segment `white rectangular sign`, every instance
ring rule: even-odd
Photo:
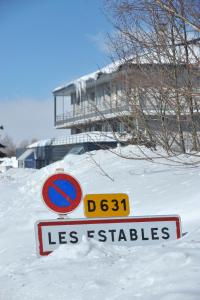
[[[173,216],[156,216],[132,217],[109,219],[68,219],[56,220],[38,221],[35,228],[36,232],[37,252],[38,250],[39,255],[47,255],[57,248],[61,245],[66,244],[75,245],[81,242],[83,235],[88,239],[93,239],[101,243],[130,246],[157,244],[180,238],[181,234],[180,217],[172,215]]]

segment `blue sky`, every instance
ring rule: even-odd
[[[0,123],[4,123],[6,132],[6,126],[10,135],[11,131],[11,125],[9,125],[9,119],[14,117],[9,115],[9,108],[7,111],[8,115],[5,115],[6,107],[10,108],[13,103],[13,109],[29,102],[43,105],[45,101],[51,105],[52,99],[51,93],[54,88],[66,82],[95,70],[109,62],[108,55],[105,50],[104,35],[111,30],[111,26],[102,11],[102,0],[1,0],[0,3],[0,71]],[[42,138],[41,131],[37,134],[37,130],[28,132],[27,126],[27,138],[35,137]],[[21,139],[26,138],[26,133],[21,131],[16,134],[15,139]],[[19,119],[20,110],[16,116],[16,124],[23,121],[23,115]],[[53,125],[52,116],[49,116],[49,120],[53,130]],[[47,116],[44,116],[44,122],[47,121]],[[34,127],[34,118],[31,123]]]

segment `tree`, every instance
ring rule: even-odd
[[[180,5],[181,4],[178,8],[177,5],[172,1],[170,1],[156,0],[156,2],[160,7],[163,10],[167,12],[178,19],[179,19],[190,26],[191,27],[196,31],[200,32],[200,18],[199,5],[199,1],[188,1],[183,3],[183,1],[180,1]],[[188,14],[184,13],[187,11],[191,12]],[[182,9],[184,6],[187,9]]]
[[[119,116],[120,120],[133,135],[132,139],[138,144],[146,140],[162,147],[171,155],[179,153],[197,153],[200,149],[199,123],[200,119],[199,113],[200,87],[199,69],[200,41],[199,19],[200,13],[200,2],[195,0],[106,0],[106,10],[111,18],[115,29],[114,35],[108,37],[112,50],[112,60],[122,62],[123,67],[118,80],[124,83],[124,93],[121,98],[126,99],[130,112],[130,116]]]
[[[18,146],[18,148],[24,148],[24,149],[31,144],[32,144],[38,141],[38,139],[36,138],[32,138],[31,140],[25,139],[20,142]]]
[[[4,150],[5,148],[4,144],[0,143],[0,158],[2,158],[6,156],[6,154]],[[3,130],[4,129],[2,125],[0,126],[0,130]],[[3,152],[2,150],[3,148]]]
[[[6,156],[11,157],[16,155],[16,146],[13,141],[11,137],[7,135],[6,135],[2,138],[2,142],[4,146],[5,144],[5,150]]]

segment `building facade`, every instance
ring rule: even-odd
[[[194,67],[192,76],[188,72],[188,66],[182,64],[174,65],[169,63],[165,64],[148,63],[138,64],[132,62],[121,64],[113,64],[95,72],[80,78],[61,87],[56,88],[53,92],[54,98],[54,124],[57,129],[71,129],[71,134],[94,131],[108,132],[131,132],[133,128],[143,130],[146,126],[145,121],[154,130],[159,130],[164,119],[167,125],[178,129],[177,120],[177,102],[182,105],[181,116],[182,127],[191,128],[186,121],[190,113],[190,100],[187,94],[189,90],[193,102],[195,103],[195,92],[199,100],[200,84],[199,69]],[[198,108],[193,106],[193,112],[194,118],[200,118],[196,110],[199,109],[199,101]],[[184,109],[182,103],[186,103]]]
[[[89,132],[93,131],[108,132],[113,131],[120,132],[124,131],[123,125],[115,118],[120,114],[129,115],[129,107],[124,94],[123,96],[123,81],[118,80],[119,74],[119,66],[113,65],[109,65],[109,66],[88,75],[82,77],[61,87],[57,88],[53,91],[54,99],[54,123],[56,128],[65,129],[63,128],[71,129],[71,134],[75,134],[83,132]]]

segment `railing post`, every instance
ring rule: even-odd
[[[54,94],[54,126],[58,125],[57,124],[57,123],[56,120],[57,122],[56,118],[57,117],[56,114],[57,116],[56,108],[56,97]]]

